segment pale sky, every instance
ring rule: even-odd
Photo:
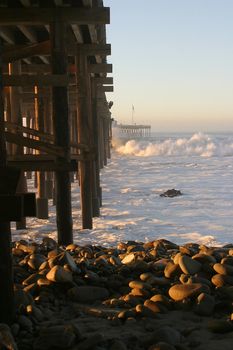
[[[107,99],[113,101],[112,116],[121,123],[132,123],[132,104],[135,110],[134,120],[137,124],[146,123],[152,125],[153,131],[228,131],[233,132],[233,0],[104,0],[104,5],[110,7],[111,15],[111,24],[107,26],[107,42],[112,45],[112,55],[108,58],[108,62],[113,64],[114,93],[107,93]]]

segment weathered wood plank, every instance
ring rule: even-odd
[[[13,271],[12,267],[11,244],[11,234],[10,221],[0,222],[0,282],[1,286],[0,291],[0,322],[5,323],[12,324],[15,317],[14,293],[13,286]],[[0,171],[6,168],[7,155],[6,154],[6,143],[4,131],[4,105],[3,94],[2,71],[2,43],[0,39]]]
[[[39,75],[41,74],[33,75],[28,75],[24,74],[20,75],[8,75],[4,74],[2,79],[3,81],[3,85],[6,86],[65,86],[69,85],[69,80],[70,80],[69,76],[65,74],[61,75],[56,74],[50,75]]]
[[[88,67],[88,72],[91,73],[112,73],[112,64],[103,63],[101,64],[89,64]]]
[[[69,162],[62,162],[52,161],[46,160],[48,161],[38,160],[25,161],[19,160],[21,161],[15,160],[11,160],[13,161],[8,161],[8,165],[14,167],[16,167],[24,171],[65,171],[70,172],[77,171],[77,160],[72,160]]]
[[[99,44],[94,43],[90,44],[77,44],[77,51],[81,51],[83,54],[88,56],[95,55],[104,56],[111,55],[111,45],[109,44]]]
[[[9,130],[13,130],[17,132],[26,133],[26,134],[35,136],[45,140],[54,141],[54,136],[50,134],[46,133],[43,133],[37,130],[23,126],[13,123],[5,121],[4,123],[5,127]]]
[[[77,75],[78,95],[78,141],[82,143],[86,143],[89,145],[93,145],[93,130],[91,110],[91,101],[90,78],[88,72],[87,57],[80,52],[76,58]],[[92,219],[93,212],[92,193],[92,189],[93,173],[92,162],[79,162],[79,172],[80,190],[82,217],[82,227],[85,229],[91,229],[93,224]]]
[[[5,63],[34,56],[50,56],[51,52],[51,46],[50,41],[45,41],[43,42],[26,45],[21,46],[17,45],[13,45],[5,47],[3,54],[3,60]],[[85,55],[90,56],[95,55],[102,56],[106,56],[111,54],[111,44],[77,44],[73,42],[67,42],[67,52],[68,56],[75,56],[77,52],[81,50]],[[49,64],[45,64],[44,66],[46,69]]]
[[[21,59],[39,55],[50,55],[50,49],[51,45],[49,40],[43,42],[20,46],[16,46],[5,48],[4,52],[3,53],[3,61],[7,63],[8,62],[13,62],[13,61]]]
[[[64,245],[72,243],[73,239],[72,224],[71,192],[71,187],[70,174],[65,171],[58,171],[55,173],[56,179],[56,212],[58,236],[58,243]],[[52,97],[53,121],[55,140],[56,144],[62,147],[66,150],[66,159],[70,160],[70,125],[68,99],[68,91],[67,87],[52,87]],[[51,45],[51,59],[52,73],[64,75],[67,74],[67,67],[68,65],[66,44],[67,40],[67,24],[60,20],[56,21],[54,17],[54,22],[50,23]]]
[[[95,77],[93,78],[95,83],[98,84],[113,84],[113,78],[111,77]]]
[[[65,157],[65,152],[63,148],[58,146],[41,141],[35,140],[34,139],[19,135],[20,134],[14,134],[10,132],[5,132],[6,141],[9,142],[26,147],[39,150],[48,153],[56,155],[61,157]]]
[[[101,89],[105,92],[113,92],[114,91],[114,87],[112,86],[102,86]]]
[[[37,8],[29,7],[27,8],[1,8],[0,15],[0,20],[1,26],[20,25],[43,25],[48,24],[53,21],[58,17],[62,21],[74,24],[110,24],[110,12],[108,7],[84,8],[64,8],[66,7],[58,8],[60,7],[52,8]]]

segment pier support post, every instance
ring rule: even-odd
[[[14,302],[13,281],[12,261],[11,252],[11,235],[10,222],[0,222],[0,277],[1,281],[0,294],[0,322],[10,324],[13,322],[15,310]],[[3,93],[2,70],[2,56],[1,54],[2,50],[1,39],[0,41],[0,171],[6,167],[6,144],[4,134],[4,108]]]
[[[10,87],[10,111],[11,115],[10,117],[12,122],[14,123],[22,126],[21,104],[20,103],[19,88],[17,87]],[[26,193],[27,191],[27,181],[24,173],[22,170],[18,184],[17,191],[19,193]],[[9,74],[20,74],[21,70],[20,62],[18,61],[19,62],[10,63],[9,66]],[[12,145],[12,150],[14,155],[19,155],[24,153],[24,149],[22,146],[16,145]],[[26,218],[22,216],[21,220],[16,222],[16,229],[25,229],[26,227]]]
[[[80,50],[77,54],[76,61],[76,72],[78,91],[77,90],[78,98],[78,141],[89,146],[89,149],[93,150],[92,124],[90,92],[90,78],[88,73],[87,64],[87,57]],[[82,221],[82,227],[85,229],[92,229],[93,222],[92,221],[93,212],[92,193],[93,169],[90,157],[84,161],[80,161],[79,164],[80,193],[81,199]]]
[[[41,171],[37,171],[37,181],[38,185],[37,190],[37,197],[36,201],[37,209],[37,218],[42,219],[48,219],[48,200],[46,196],[45,187],[45,172]],[[44,132],[44,104],[43,97],[44,93],[42,89],[41,89],[37,87],[35,89],[37,96],[35,99],[35,113],[36,129],[42,132]],[[40,151],[37,152],[40,153]]]
[[[64,245],[70,244],[73,240],[72,225],[71,194],[70,174],[66,171],[57,171],[55,175],[56,179],[56,209],[57,219],[58,239],[58,243]],[[70,130],[69,121],[68,98],[68,94],[67,87],[52,87],[52,94],[53,116],[55,142],[56,144],[63,147],[66,151],[66,159],[70,159]],[[66,34],[67,28],[66,23],[57,19],[50,24],[51,42],[51,52],[52,74],[67,74],[67,63],[66,40]]]

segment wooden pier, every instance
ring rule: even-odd
[[[119,135],[124,138],[134,138],[132,139],[139,138],[146,138],[151,136],[151,126],[149,125],[131,124],[116,124],[116,126],[119,130]]]
[[[48,200],[53,195],[56,206],[57,230],[58,243],[62,246],[73,242],[71,196],[71,179],[80,183],[80,197],[82,216],[82,228],[92,229],[92,218],[99,215],[102,198],[99,172],[110,156],[111,130],[111,117],[105,92],[113,91],[113,79],[106,75],[112,72],[112,65],[107,63],[107,57],[111,52],[111,46],[106,41],[106,25],[111,21],[109,8],[103,7],[103,0],[0,0],[0,155],[0,174],[6,174],[4,182],[13,173],[18,171],[17,186],[13,190],[13,183],[8,182],[8,188],[0,187],[0,201],[5,202],[5,210],[0,215],[0,261],[1,277],[0,308],[1,312],[0,321],[10,323],[14,320],[13,284],[12,280],[10,222],[17,221],[17,229],[26,228],[26,216],[36,215],[40,218],[48,218]],[[36,202],[36,214],[25,209],[26,203],[29,199],[29,194],[26,201],[27,181],[33,175],[37,189]],[[17,205],[15,205],[15,213],[9,214],[13,209],[12,202],[21,201],[20,197],[24,198],[20,216],[17,212]]]

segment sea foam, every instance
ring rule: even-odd
[[[159,156],[200,156],[204,157],[223,156],[233,156],[233,140],[228,137],[224,139],[219,140],[213,136],[210,136],[200,132],[194,134],[188,138],[181,138],[175,139],[169,138],[164,140],[160,142],[154,142],[135,140],[131,140],[127,141],[124,145],[119,145],[119,143],[115,142],[115,148],[118,153],[125,155],[131,155],[140,157]]]

